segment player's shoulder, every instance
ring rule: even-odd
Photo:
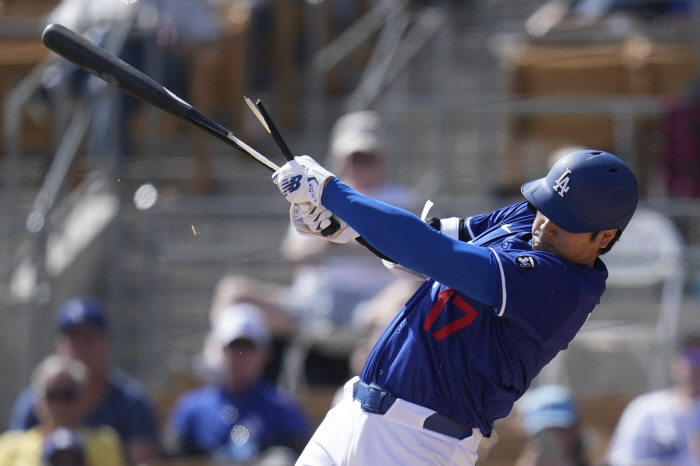
[[[578,268],[573,264],[554,254],[542,251],[536,251],[532,250],[528,242],[517,238],[513,238],[509,241],[503,243],[502,247],[494,248],[494,251],[498,253],[501,262],[506,269],[511,267],[515,270],[522,273],[538,275],[549,273],[561,274],[562,277],[575,274],[579,272]]]
[[[535,215],[528,209],[526,201],[497,209],[489,213],[465,217],[463,223],[466,238],[472,240],[476,243],[487,243],[495,239],[501,242],[505,235],[513,235],[521,233],[530,233]]]
[[[511,221],[524,218],[530,220],[534,219],[534,212],[528,208],[528,202],[520,202],[502,207],[495,210],[490,214],[502,221]]]

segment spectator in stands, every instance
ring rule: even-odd
[[[677,97],[669,98],[663,119],[663,145],[658,160],[658,166],[655,172],[657,185],[668,195],[675,198],[700,198],[700,130],[700,75],[694,77]]]
[[[109,425],[117,431],[126,449],[127,457],[132,465],[140,464],[159,455],[158,432],[155,410],[147,395],[139,382],[111,365],[112,346],[109,338],[107,317],[101,301],[97,298],[79,296],[62,303],[58,311],[59,336],[56,345],[56,351],[60,356],[75,358],[86,365],[88,372],[83,401],[84,423],[89,426]],[[28,429],[40,422],[33,408],[38,395],[35,387],[27,387],[19,396],[14,406],[9,425],[9,429]]]
[[[229,93],[212,80],[222,79],[220,67],[229,51],[223,49],[222,44],[231,15],[239,16],[246,2],[230,2],[195,0],[146,0],[134,1],[112,0],[62,0],[47,14],[46,23],[59,23],[87,37],[105,48],[120,24],[129,24],[129,33],[118,51],[119,57],[136,68],[145,72],[176,94],[194,105],[208,115],[221,110],[221,99]],[[120,91],[114,99],[109,92],[102,92],[88,95],[93,114],[90,150],[97,155],[113,152],[122,157],[134,153],[132,128],[134,112],[139,102],[134,98]],[[211,187],[210,138],[199,131],[192,131],[195,146],[194,189],[201,192],[206,191]],[[70,87],[85,95],[84,80],[90,75],[67,62],[60,62],[46,72],[45,91],[50,94],[55,90],[61,90],[61,78],[68,78]],[[225,3],[241,3],[240,8],[222,8]]]
[[[528,439],[514,466],[584,466],[588,464],[585,454],[584,441],[580,421],[580,414],[569,391],[566,387],[558,385],[545,385],[530,390],[521,399],[517,405],[522,425],[527,435]]]
[[[302,409],[287,394],[263,379],[262,375],[270,354],[270,332],[261,309],[249,303],[241,303],[224,308],[218,315],[211,332],[211,338],[219,344],[220,375],[219,380],[207,386],[184,393],[177,401],[165,428],[164,443],[169,454],[176,456],[207,455],[223,459],[243,461],[260,460],[273,452],[276,457],[281,456],[289,460],[283,464],[292,464],[310,437],[310,423]]]
[[[644,394],[636,398],[625,408],[612,436],[607,453],[607,460],[610,466],[628,466],[642,464],[677,466],[694,464],[689,450],[688,437],[690,433],[693,408],[700,400],[700,330],[695,330],[681,337],[677,351],[671,362],[671,373],[674,383],[672,387]]]
[[[291,286],[286,288],[239,276],[224,277],[215,289],[210,318],[212,322],[225,306],[237,302],[252,302],[263,309],[276,336],[283,336],[301,325],[305,331],[325,331],[333,328],[347,330],[353,334],[365,331],[362,304],[373,297],[388,285],[396,281],[397,277],[383,266],[380,260],[355,241],[341,246],[315,237],[301,236],[291,226],[281,244],[282,253],[290,260],[296,262]],[[414,206],[416,197],[411,190],[390,181],[389,176],[392,155],[389,149],[391,139],[383,117],[375,111],[356,111],[341,116],[335,123],[330,136],[327,164],[349,184],[363,193],[381,201],[406,208]],[[306,376],[308,383],[330,385],[344,383],[350,376],[347,356],[335,354],[329,355],[312,347],[308,356]]]
[[[28,430],[11,430],[0,436],[0,466],[18,466],[47,464],[105,466],[127,466],[121,441],[116,431],[109,426],[87,427],[82,424],[88,384],[88,370],[85,364],[75,359],[59,355],[51,355],[38,365],[34,372],[32,384],[36,396],[33,407],[38,419],[38,424]]]
[[[339,326],[351,325],[358,305],[374,296],[396,278],[379,260],[354,241],[338,248],[336,244],[314,237],[302,236],[290,226],[282,245],[282,251],[288,258],[299,262],[291,289],[291,302],[302,318],[314,317],[312,324]],[[340,116],[332,129],[327,164],[352,187],[364,194],[390,204],[408,208],[414,203],[415,196],[408,188],[392,183],[388,179],[391,156],[388,147],[390,141],[387,127],[380,114],[372,111],[357,111]],[[346,246],[355,244],[355,248]]]

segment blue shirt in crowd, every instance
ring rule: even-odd
[[[268,382],[261,381],[243,394],[235,395],[227,391],[221,385],[213,385],[193,390],[182,395],[178,400],[168,422],[168,437],[174,438],[178,445],[177,453],[185,455],[207,454],[229,457],[235,456],[235,448],[245,446],[257,452],[271,446],[286,446],[300,452],[309,440],[311,433],[310,423],[306,415],[292,398],[282,390]]]

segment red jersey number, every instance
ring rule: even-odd
[[[438,330],[431,335],[440,341],[450,335],[472,324],[477,315],[477,311],[459,296],[454,289],[447,288],[438,294],[438,299],[428,314],[424,323],[423,328],[425,331],[429,331],[435,321],[446,306],[449,300],[454,297],[453,303],[456,307],[464,312],[465,316],[458,319],[447,324]]]

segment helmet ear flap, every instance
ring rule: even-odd
[[[589,150],[581,150],[570,153],[558,160],[552,167],[546,177],[524,184],[521,189],[523,194],[532,205],[560,227],[573,233],[581,233],[617,229],[624,230],[634,214],[638,201],[638,190],[636,178],[627,165],[618,158],[608,152]]]

